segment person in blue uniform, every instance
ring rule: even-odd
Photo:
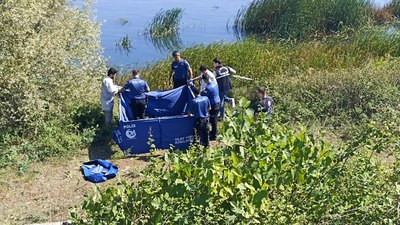
[[[202,77],[201,77],[205,84],[206,84],[204,89],[202,90],[201,95],[206,96],[210,100],[211,108],[210,113],[209,111],[210,117],[210,122],[211,126],[210,139],[211,141],[216,140],[217,132],[218,112],[219,114],[220,108],[220,100],[218,86],[216,82],[215,81],[211,81],[211,77],[207,74],[203,72]]]
[[[199,137],[200,141],[200,144],[206,147],[210,146],[209,145],[209,128],[208,126],[209,112],[211,108],[210,100],[206,96],[202,96],[200,95],[200,91],[195,87],[193,88],[192,88],[195,98],[194,98],[189,106],[189,108],[188,112],[189,116],[194,116],[195,120],[195,126],[196,132]]]
[[[145,93],[150,91],[149,85],[148,85],[146,81],[140,78],[140,74],[139,70],[133,69],[132,74],[133,78],[127,82],[119,92],[120,93],[122,93],[129,89],[130,92],[132,97],[131,100],[131,108],[134,115],[134,120],[140,119],[144,119],[146,106],[147,106],[146,96]]]
[[[192,70],[189,63],[185,60],[186,59],[181,58],[180,54],[177,50],[172,53],[174,60],[171,65],[171,69],[169,79],[170,85],[172,81],[173,83],[173,87],[174,89],[181,86],[186,85],[188,80],[192,79]]]

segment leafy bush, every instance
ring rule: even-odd
[[[371,11],[372,7],[368,1],[362,0],[319,0],[315,1],[299,0],[255,0],[239,11],[235,20],[234,27],[235,31],[240,35],[260,35],[275,38],[284,38],[305,39],[311,36],[331,34],[346,28],[356,29],[364,25],[368,24],[371,17]]]
[[[83,140],[74,124],[66,125],[58,120],[52,120],[41,124],[34,141],[15,135],[5,134],[1,136],[0,153],[0,168],[12,166],[17,167],[28,164],[33,161],[39,161],[44,160],[50,157],[61,157],[79,150],[83,147]]]
[[[358,222],[371,223],[392,219],[398,221],[396,209],[398,193],[392,188],[393,182],[389,177],[394,174],[383,171],[379,160],[372,159],[370,154],[376,154],[382,151],[382,143],[386,143],[386,135],[373,127],[358,137],[352,144],[339,148],[333,148],[319,136],[314,136],[301,126],[291,129],[275,124],[268,123],[266,116],[262,114],[258,120],[254,119],[252,110],[242,108],[225,121],[222,128],[221,145],[205,149],[194,147],[185,154],[180,152],[165,153],[164,161],[154,160],[144,174],[141,181],[136,185],[121,183],[86,198],[81,210],[70,213],[75,224],[249,224],[281,224],[330,223],[345,224]],[[246,107],[249,103],[242,98],[240,105]]]
[[[80,144],[76,128],[71,123],[70,112],[80,104],[84,105],[88,102],[98,101],[98,81],[95,77],[104,71],[103,59],[100,53],[99,27],[91,18],[90,4],[86,0],[81,8],[74,7],[64,0],[47,1],[43,0],[27,1],[5,0],[0,2],[0,10],[3,14],[0,18],[0,68],[0,76],[4,78],[0,82],[0,139],[7,140],[1,144],[2,154],[6,152],[15,156],[15,152],[11,154],[13,148],[23,158],[40,158],[74,150]],[[87,96],[88,90],[95,90],[93,95]],[[17,142],[29,143],[26,147]]]

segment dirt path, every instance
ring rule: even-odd
[[[93,148],[96,152],[87,149],[80,152],[68,160],[64,159],[52,159],[46,162],[40,162],[32,164],[29,171],[25,174],[21,175],[7,171],[0,171],[1,178],[0,183],[0,224],[21,224],[42,223],[54,221],[66,221],[68,218],[68,213],[70,209],[81,204],[84,196],[92,191],[96,185],[83,180],[80,170],[81,163],[105,154],[103,146],[97,146],[97,148]],[[124,181],[137,179],[138,175],[147,165],[148,156],[144,156],[137,158],[109,159],[119,167],[119,174],[117,178],[97,185],[102,188],[113,182],[120,180]],[[109,158],[116,152],[112,149],[112,153],[108,152]]]

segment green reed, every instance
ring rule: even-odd
[[[254,0],[252,3],[238,11],[234,24],[234,30],[239,36],[254,35],[261,35],[279,39],[282,38],[301,39],[334,33],[345,28],[350,28],[354,29],[370,23],[372,6],[368,0],[316,0],[312,1],[306,0]]]
[[[126,35],[120,39],[116,44],[116,47],[120,50],[124,51],[128,53],[133,46],[132,47],[132,42],[129,36],[127,35]]]
[[[181,20],[184,10],[180,8],[172,8],[174,9],[164,10],[160,10],[153,18],[149,26],[148,31],[149,34],[152,38],[163,37],[176,34],[179,29],[180,20]]]

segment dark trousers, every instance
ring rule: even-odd
[[[210,146],[209,145],[209,135],[208,120],[207,118],[203,118],[201,119],[195,119],[195,127],[197,135],[198,135],[200,140],[200,144],[206,147]]]
[[[228,97],[227,98],[227,94],[231,91],[227,91],[221,90],[219,92],[220,101],[221,99],[220,106],[220,116],[222,120],[224,120],[225,112],[225,102],[228,102],[232,99]]]
[[[174,79],[173,82],[173,89],[180,87],[187,84],[187,80],[185,79],[179,80],[181,79],[177,80]]]
[[[220,105],[219,103],[211,106],[211,109],[209,113],[210,115],[210,119],[211,129],[210,136],[210,140],[216,140],[217,132],[218,115],[220,111]]]
[[[134,120],[140,119],[144,119],[145,112],[146,106],[147,104],[146,99],[142,99],[138,100],[133,99],[131,102],[131,108],[134,116]]]

